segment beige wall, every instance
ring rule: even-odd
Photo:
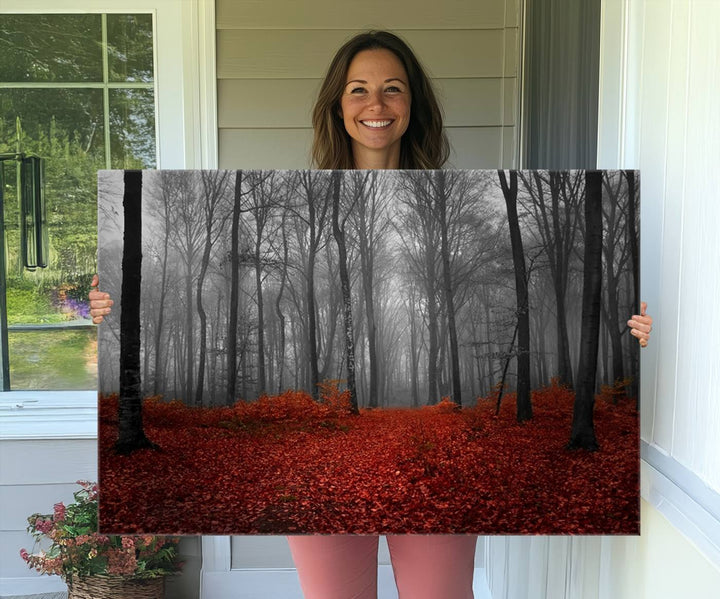
[[[720,569],[701,554],[696,547],[671,525],[665,517],[649,503],[642,501],[641,507],[642,523],[642,535],[638,537],[616,537],[609,542],[612,562],[608,569],[614,574],[608,580],[607,597],[618,599],[671,599],[682,597],[697,599],[712,599],[720,596]]]
[[[357,32],[371,28],[395,30],[410,43],[436,82],[445,113],[445,121],[453,152],[450,165],[459,168],[514,167],[517,144],[517,96],[520,59],[519,0],[449,0],[443,3],[428,0],[365,0],[330,0],[259,2],[252,0],[218,0],[216,4],[219,168],[308,168],[311,137],[310,111],[321,80],[336,48]]]

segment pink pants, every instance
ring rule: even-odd
[[[472,585],[474,568],[474,556],[477,537],[472,535],[396,535],[387,538],[399,599],[473,599]],[[378,536],[329,535],[325,536],[312,535],[287,537],[300,580],[305,599],[377,599],[377,566]]]

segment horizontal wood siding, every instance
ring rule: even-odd
[[[0,580],[37,576],[19,557],[20,548],[33,549],[33,538],[26,532],[27,517],[33,513],[52,513],[54,504],[61,501],[66,503],[73,502],[73,492],[78,490],[77,480],[97,480],[97,441],[82,439],[51,439],[45,440],[0,440],[0,551]]]
[[[409,42],[434,80],[444,109],[446,126],[453,149],[450,166],[458,168],[489,168],[514,166],[517,145],[518,81],[520,58],[519,0],[454,0],[444,3],[405,1],[389,3],[379,0],[366,2],[319,0],[310,2],[279,2],[217,0],[217,49],[219,168],[308,168],[311,137],[310,115],[321,80],[336,49],[357,32],[372,29],[393,29]],[[367,20],[380,13],[382,22]]]
[[[272,129],[238,128],[238,129],[220,129],[219,143],[220,168],[266,168],[297,169],[308,168],[310,160],[309,151],[313,133],[310,128],[300,129],[282,128]],[[499,156],[503,157],[503,164],[508,164],[513,160],[515,144],[515,127],[456,127],[446,129],[451,146],[451,154],[448,166],[461,169],[493,168],[498,166]]]
[[[323,76],[336,50],[357,32],[332,30],[218,30],[218,79],[237,78],[319,78]],[[408,42],[433,78],[462,78],[515,76],[513,36],[509,36],[506,44],[505,29],[491,30],[397,31]],[[503,45],[507,46],[509,65],[505,67]]]
[[[80,479],[95,480],[97,476],[97,442],[93,440],[24,440],[12,441],[2,440],[0,444],[0,480],[2,485],[22,485],[29,484],[38,485],[64,483],[73,483]]]
[[[311,111],[321,83],[319,79],[222,79],[218,81],[219,125],[220,129],[235,128],[309,128]],[[516,116],[513,109],[516,99],[516,79],[495,77],[478,79],[466,78],[436,80],[438,95],[446,116],[445,123],[446,127],[514,125]]]
[[[359,22],[366,28],[374,27],[394,30],[407,29],[469,29],[501,28],[507,25],[517,27],[519,16],[517,2],[492,0],[446,0],[442,2],[418,2],[414,0],[399,0],[391,2],[384,0],[347,1],[327,0],[286,0],[282,2],[269,2],[262,0],[222,0],[217,3],[217,28],[222,29],[338,29],[355,28]],[[369,20],[369,15],[382,15],[374,22]]]

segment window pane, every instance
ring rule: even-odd
[[[148,14],[134,15],[118,15],[112,14],[107,16],[109,80],[115,82],[153,82],[153,48],[152,15]]]
[[[96,171],[105,167],[102,90],[56,89],[10,89],[3,92],[0,102],[0,152],[11,152],[16,150],[16,117],[21,117],[21,151],[35,154],[45,159],[45,190],[50,248],[50,267],[31,273],[22,268],[20,253],[20,237],[14,161],[5,161],[5,191],[4,214],[6,230],[7,271],[9,288],[17,281],[32,280],[39,286],[38,293],[47,294],[52,286],[49,281],[72,283],[94,270],[96,246]],[[49,321],[39,317],[15,322],[35,323]]]
[[[112,168],[118,169],[137,168],[154,168],[156,163],[154,103],[154,92],[150,89],[132,89],[128,90],[112,89],[110,93],[110,120],[111,160]]]
[[[94,331],[81,330],[13,331],[13,326],[59,324],[87,318],[87,296],[90,280],[95,271],[97,238],[96,171],[105,166],[103,104],[102,89],[8,89],[3,92],[0,102],[0,152],[14,151],[16,143],[16,117],[21,117],[21,150],[45,158],[45,195],[47,207],[50,259],[48,268],[29,271],[22,267],[15,161],[4,161],[5,184],[3,208],[6,231],[8,320],[10,325],[9,344],[12,389],[95,389],[96,374],[85,366],[93,352]]]
[[[95,158],[104,159],[104,136],[103,95],[101,89],[56,88],[52,89],[14,89],[3,89],[0,95],[0,151],[15,151],[17,138],[16,133],[16,120],[19,116],[23,134],[21,150],[36,153],[42,157],[49,158],[57,153],[57,157],[64,156],[65,151],[76,150]]]
[[[13,389],[55,389],[73,389],[80,390],[97,388],[97,353],[96,328],[81,329],[9,332],[10,378]]]
[[[16,181],[16,162],[11,159],[3,162],[4,190],[2,209],[6,233],[7,285],[11,380],[12,389],[96,389],[95,328],[89,328],[87,300],[91,278],[97,270],[97,170],[107,168],[108,151],[113,168],[153,168],[156,163],[154,89],[103,89],[102,15],[0,15],[0,82],[51,82],[49,88],[5,88],[0,91],[0,153],[29,153],[45,158],[45,196],[49,237],[49,267],[29,271],[21,263],[19,202]],[[111,81],[134,85],[153,82],[153,52],[152,15],[107,15],[108,59]],[[94,84],[95,88],[63,87],[66,82]]]
[[[42,15],[36,14],[14,15],[3,14],[0,18],[0,81],[11,82],[101,82],[103,78],[101,16],[96,14],[68,14]]]

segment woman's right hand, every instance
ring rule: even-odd
[[[94,324],[99,324],[103,321],[105,316],[111,312],[111,307],[114,303],[109,294],[104,292],[100,292],[97,288],[99,281],[97,273],[93,278],[91,284],[92,289],[89,294],[90,306],[90,314]]]
[[[646,314],[647,305],[646,302],[641,302],[641,306],[640,315],[633,315],[627,323],[631,329],[630,334],[638,338],[640,346],[644,348],[648,345],[649,336],[652,329],[653,320],[652,317]]]

